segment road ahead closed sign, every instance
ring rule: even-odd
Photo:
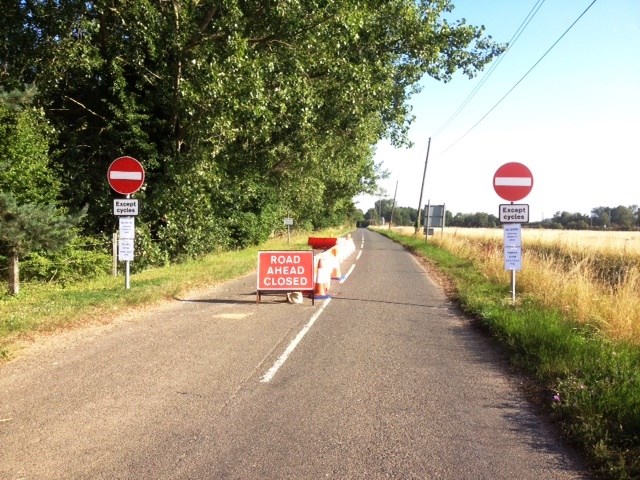
[[[257,291],[280,290],[286,291],[307,290],[313,290],[314,286],[313,276],[314,272],[314,257],[313,251],[260,251],[258,254],[258,270]]]

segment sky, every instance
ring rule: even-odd
[[[421,204],[443,205],[454,214],[483,212],[498,215],[499,204],[507,203],[493,189],[493,177],[498,167],[509,162],[520,162],[530,169],[533,177],[533,186],[529,195],[517,202],[529,205],[530,221],[538,221],[563,211],[589,215],[593,208],[640,205],[640,0],[597,0],[567,33],[561,37],[594,0],[452,0],[456,7],[449,18],[465,18],[470,25],[482,25],[495,41],[505,43],[512,39],[535,6],[540,8],[488,77],[484,78],[491,64],[471,81],[459,71],[448,84],[426,77],[421,82],[421,91],[409,100],[415,119],[408,133],[414,147],[397,149],[382,141],[376,147],[375,161],[390,173],[380,184],[386,195],[356,197],[356,206],[366,212],[378,198],[393,199],[397,187],[396,206],[418,208],[429,137],[431,143]],[[482,86],[450,124],[450,117],[481,82]]]

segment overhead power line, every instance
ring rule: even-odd
[[[525,74],[513,85],[509,91],[505,94],[470,128],[466,132],[439,154],[443,154],[452,148],[463,139],[483,121],[495,108],[502,103],[505,99],[538,65],[555,47],[589,10],[596,2],[598,0],[593,0],[589,5],[551,46],[547,50]]]
[[[458,107],[455,111],[435,132],[433,136],[437,135],[447,128],[473,98],[486,82],[497,68],[502,61],[531,21],[535,16],[546,0],[538,0],[536,2],[511,38],[507,43],[507,48],[497,61],[492,63],[477,85],[472,90],[462,103]]]

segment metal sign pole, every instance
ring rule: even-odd
[[[114,232],[112,236],[112,272],[114,277],[118,276],[117,275],[118,263],[118,232]]]
[[[125,264],[125,289],[130,289],[130,261],[126,259]],[[125,198],[129,199],[131,197],[128,193]]]

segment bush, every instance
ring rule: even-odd
[[[23,259],[20,264],[20,276],[22,281],[39,281],[56,282],[64,284],[83,279],[96,277],[110,273],[112,266],[111,241],[103,238],[95,237],[78,237],[59,251],[53,252],[37,251],[30,254]]]
[[[153,239],[148,225],[141,222],[136,222],[136,227],[134,251],[134,260],[131,264],[132,272],[139,272],[151,267],[159,267],[169,265],[169,253],[163,250],[159,242]]]

